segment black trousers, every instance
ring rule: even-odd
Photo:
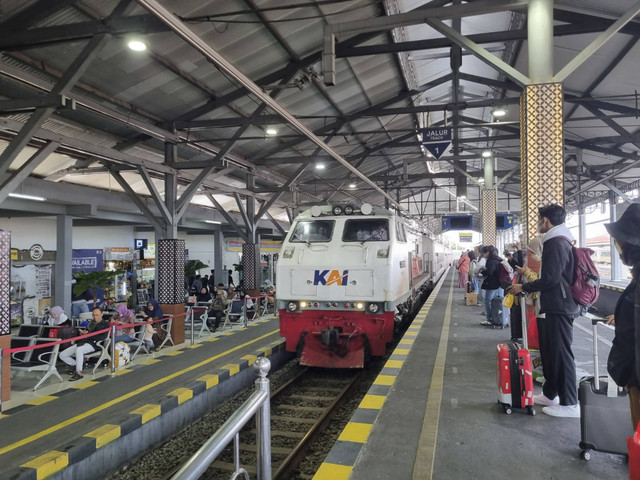
[[[208,316],[207,322],[209,327],[213,327],[214,331],[218,328],[222,318],[223,311],[219,310],[211,310],[213,311],[209,311]]]
[[[552,399],[559,395],[560,405],[578,405],[576,378],[576,370],[573,352],[571,347],[573,338],[573,325],[574,317],[570,315],[562,315],[546,314],[546,318],[537,318],[540,348],[540,352],[545,380],[543,392],[547,398]]]

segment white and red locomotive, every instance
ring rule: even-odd
[[[333,368],[352,367],[363,367],[368,355],[379,356],[384,355],[398,324],[407,319],[426,296],[426,292],[440,276],[452,259],[451,255],[407,220],[385,209],[365,204],[358,208],[351,206],[316,206],[302,213],[295,219],[283,245],[277,267],[277,304],[279,312],[280,334],[286,338],[286,350],[299,353],[301,364]]]

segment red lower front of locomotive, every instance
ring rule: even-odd
[[[370,314],[364,312],[311,310],[293,313],[281,309],[279,313],[280,331],[281,336],[286,338],[286,351],[299,353],[301,365],[332,368],[363,368],[368,356],[384,356],[387,345],[392,341],[394,329],[394,312],[385,312]]]

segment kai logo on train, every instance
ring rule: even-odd
[[[315,270],[314,275],[313,285],[326,285],[328,286],[333,285],[342,286],[346,286],[348,281],[348,270],[343,270],[342,273],[338,270]]]

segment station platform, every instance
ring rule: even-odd
[[[46,386],[34,392],[19,394],[0,416],[0,479],[56,479],[101,478],[124,462],[201,416],[230,396],[253,383],[256,377],[251,367],[258,356],[269,356],[273,368],[291,356],[284,351],[284,340],[279,335],[278,318],[271,316],[250,323],[247,327],[240,326],[206,337],[193,345],[189,343],[163,349],[151,355],[138,355],[135,361],[113,375],[100,369],[93,375],[85,370],[84,379],[76,382],[60,381],[52,377]]]
[[[466,306],[462,289],[457,288],[457,274],[453,268],[440,281],[397,347],[315,476],[313,480],[368,480],[483,479],[512,478],[538,480],[548,478],[568,480],[603,479],[628,479],[626,457],[593,451],[590,462],[580,458],[580,420],[548,417],[536,406],[536,416],[527,415],[525,411],[516,409],[508,416],[497,402],[496,371],[496,345],[509,340],[510,331],[480,326],[483,316],[479,306]],[[574,351],[578,379],[593,372],[591,321],[586,318],[577,318],[574,324]],[[598,326],[600,374],[606,373],[605,365],[614,332],[612,327]],[[535,394],[541,393],[541,386],[536,383]]]

